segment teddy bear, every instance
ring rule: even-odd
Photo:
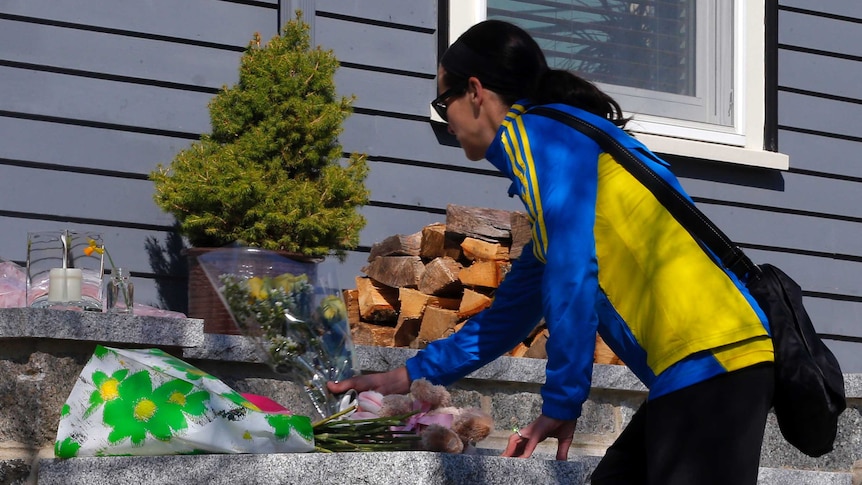
[[[444,386],[434,385],[425,379],[417,379],[411,383],[410,393],[405,395],[397,394],[383,396],[375,391],[364,391],[357,396],[357,410],[354,414],[355,419],[390,416],[408,416],[403,426],[397,427],[399,431],[414,431],[420,436],[421,449],[428,451],[452,453],[464,453],[474,449],[475,444],[488,437],[493,430],[493,418],[486,412],[476,407],[460,408],[451,405],[451,395]]]

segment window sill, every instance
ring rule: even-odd
[[[650,150],[657,153],[744,165],[749,166],[782,170],[789,170],[789,155],[780,153],[741,147],[676,138],[638,133],[635,137],[646,145]]]

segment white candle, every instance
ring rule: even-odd
[[[78,268],[70,268],[66,270],[66,301],[75,302],[80,301],[82,297],[82,269]]]
[[[78,268],[52,268],[49,273],[49,281],[48,302],[72,302],[81,300],[82,276],[82,270]]]
[[[65,302],[66,300],[67,287],[66,280],[66,268],[52,268],[49,273],[49,281],[48,302]]]

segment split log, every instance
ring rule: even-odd
[[[347,309],[347,314],[348,322],[352,324],[361,320],[359,307],[358,294],[358,289],[346,289],[342,291],[343,298]]]
[[[511,241],[511,212],[504,210],[461,206],[450,204],[447,206],[446,221],[446,231],[452,233],[493,242],[498,241]]]
[[[375,282],[372,278],[356,277],[355,280],[357,287],[360,318],[362,320],[374,322],[394,322],[397,318],[398,294],[396,289]]]
[[[394,327],[370,323],[359,321],[351,325],[351,334],[352,340],[355,345],[362,345],[388,347],[394,347],[394,335],[396,330]]]
[[[523,357],[526,352],[528,351],[529,347],[523,342],[516,345],[513,349],[506,354],[507,355],[513,357]]]
[[[481,311],[490,306],[492,302],[491,298],[479,292],[469,288],[465,288],[458,310],[458,316],[463,319],[465,319],[477,314]]]
[[[598,334],[596,334],[596,345],[594,353],[594,363],[601,364],[621,365],[623,364],[620,358],[615,354]]]
[[[510,263],[502,261],[476,261],[471,265],[461,270],[459,274],[459,278],[464,285],[471,286],[478,286],[497,289],[510,268]]]
[[[386,256],[377,258],[368,265],[362,268],[362,272],[371,278],[383,284],[393,288],[408,287],[417,287],[424,271],[424,264],[419,256]]]
[[[409,288],[399,288],[399,301],[400,307],[399,318],[421,318],[430,297],[430,296],[417,290]]]
[[[418,340],[423,346],[435,340],[447,337],[455,332],[455,328],[459,321],[457,311],[433,307],[428,306],[425,311],[421,323],[418,336]]]
[[[462,300],[458,298],[445,298],[429,295],[418,290],[407,288],[399,288],[399,318],[421,318],[427,306],[433,306],[446,309],[455,310],[459,308]]]
[[[509,257],[512,261],[520,257],[523,247],[532,239],[532,229],[531,224],[526,214],[522,212],[512,212],[510,221],[511,231],[511,245],[509,249]]]
[[[497,242],[490,242],[470,237],[466,237],[460,246],[465,257],[470,260],[505,260],[509,259],[509,248]]]
[[[419,256],[420,252],[422,236],[422,231],[409,235],[397,235],[391,236],[378,243],[372,245],[368,259],[369,263],[380,256]]]
[[[436,296],[445,295],[453,295],[460,294],[463,288],[459,276],[462,265],[453,259],[448,257],[439,257],[426,264],[418,285],[418,290],[423,293]]]
[[[447,234],[445,224],[439,223],[435,223],[424,227],[421,232],[420,257],[427,259],[433,259],[439,257],[449,257],[456,260],[461,259],[461,250],[459,241],[455,240],[453,235]]]
[[[549,335],[549,331],[545,328],[535,336],[530,342],[527,350],[522,357],[530,358],[547,359],[546,345]]]
[[[411,347],[418,337],[422,319],[421,317],[406,317],[403,315],[399,315],[395,328],[393,338],[393,345],[397,347]]]

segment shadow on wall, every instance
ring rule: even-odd
[[[177,231],[169,233],[163,245],[156,237],[148,237],[145,246],[153,273],[156,277],[155,281],[160,307],[168,310],[180,312],[187,314],[188,310],[188,265],[184,252],[185,246],[182,238]]]
[[[710,181],[727,184],[752,187],[776,191],[785,191],[785,181],[781,171],[771,169],[689,158],[664,154],[660,156],[671,165],[671,170],[677,177]]]

